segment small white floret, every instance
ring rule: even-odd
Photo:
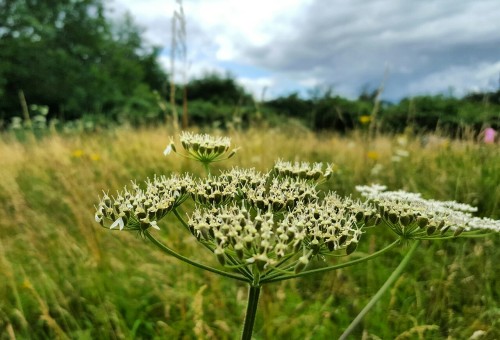
[[[173,150],[171,142],[166,148],[163,153],[165,156],[169,155],[172,151]]]
[[[155,229],[158,230],[160,230],[159,226],[158,226],[156,221],[152,221],[151,223],[150,221],[150,226]]]
[[[124,226],[124,222],[122,217],[118,218],[110,227],[110,229],[112,229],[116,227],[117,226],[119,226],[119,230],[123,230]]]

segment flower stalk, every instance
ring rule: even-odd
[[[404,269],[412,257],[419,245],[420,241],[414,241],[407,253],[395,270],[391,274],[384,284],[370,300],[352,322],[340,337],[339,340],[343,340],[347,339],[369,311],[380,299],[383,295],[402,273]]]
[[[251,340],[252,335],[256,317],[257,310],[261,288],[259,285],[255,286],[250,284],[249,289],[247,306],[243,328],[242,333],[241,340]]]
[[[200,263],[192,260],[179,254],[163,244],[158,240],[147,230],[144,234],[150,241],[162,251],[168,255],[172,256],[184,262],[200,269],[201,269],[218,274],[222,276],[245,282],[249,282],[248,278],[243,277],[239,275],[223,271]]]

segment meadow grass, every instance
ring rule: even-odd
[[[165,255],[137,235],[103,229],[94,220],[94,207],[103,189],[120,189],[134,179],[141,181],[152,175],[187,171],[200,174],[203,170],[198,164],[171,155],[166,158],[161,154],[173,132],[163,127],[138,130],[123,128],[98,133],[66,136],[55,135],[39,140],[18,141],[10,135],[1,135],[0,144],[0,273],[0,339],[49,338],[96,339],[161,338],[178,339],[233,339],[239,337],[246,302],[247,286],[188,266]],[[361,130],[344,137],[331,134],[316,135],[297,126],[287,126],[280,128],[229,132],[233,145],[242,147],[236,156],[219,166],[227,168],[239,166],[269,169],[276,159],[332,162],[336,164],[335,176],[324,186],[345,195],[354,194],[354,185],[377,182],[393,189],[421,192],[424,197],[465,202],[479,207],[479,215],[500,219],[500,152],[498,146],[477,144],[472,140],[455,141],[434,137],[424,139],[401,136],[380,136],[369,140]],[[355,333],[355,337],[367,339],[389,338],[414,339],[468,338],[474,335],[484,339],[500,339],[500,265],[499,236],[482,239],[466,239],[423,243],[401,277],[369,314]],[[363,265],[264,286],[253,336],[257,339],[331,339],[339,336],[399,263],[406,249],[402,248]],[[159,236],[170,246],[185,255],[217,267],[216,261],[193,238],[168,218],[160,224]],[[382,229],[363,242],[359,254],[374,252],[394,237]]]

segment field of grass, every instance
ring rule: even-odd
[[[246,305],[247,286],[186,265],[165,255],[135,234],[102,229],[94,220],[94,206],[103,190],[116,191],[134,179],[141,181],[152,175],[184,171],[201,173],[201,166],[173,155],[164,158],[162,152],[173,132],[163,127],[140,130],[124,128],[87,135],[51,136],[37,141],[28,139],[21,143],[7,134],[0,137],[0,339],[134,339],[234,339],[239,337]],[[390,188],[421,192],[425,197],[465,202],[479,207],[479,215],[500,219],[500,149],[493,145],[481,145],[472,141],[452,141],[435,137],[409,138],[402,136],[382,136],[369,140],[360,132],[346,137],[313,134],[295,125],[278,129],[260,129],[229,132],[233,145],[242,147],[237,155],[220,166],[224,167],[241,166],[269,169],[276,159],[334,162],[336,173],[327,185],[341,194],[355,194],[354,185],[377,182]],[[500,238],[496,235],[481,239],[463,239],[423,243],[401,277],[364,319],[353,338],[374,339],[467,339],[474,335],[478,339],[500,339]],[[323,274],[264,286],[254,332],[255,339],[331,339],[339,336],[399,263],[406,250],[402,247],[368,263]],[[217,267],[216,260],[187,233],[167,219],[158,234],[168,245],[185,255]],[[382,229],[367,235],[360,244],[360,252],[370,253],[389,243],[395,237]]]

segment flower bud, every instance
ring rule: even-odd
[[[357,222],[361,222],[362,221],[364,217],[364,213],[362,211],[358,211],[355,216]]]
[[[348,255],[352,254],[357,248],[358,244],[358,242],[353,240],[347,245],[346,250],[346,254]]]
[[[156,216],[157,209],[153,208],[152,208],[147,211],[147,217],[151,220],[153,220]]]
[[[243,240],[245,244],[245,247],[250,250],[252,248],[254,237],[250,235],[246,235]]]
[[[264,200],[262,199],[257,199],[255,203],[257,207],[258,208],[262,210],[264,210],[265,206],[266,206]]]
[[[310,243],[310,247],[314,255],[318,254],[320,250],[320,245],[318,240],[317,239],[313,239]]]
[[[426,231],[428,236],[429,234],[429,236],[433,234],[434,234],[434,233],[437,229],[437,225],[433,222],[432,222],[427,226],[427,230]]]
[[[228,159],[233,157],[236,153],[237,151],[237,149],[233,149],[235,150],[232,150],[229,154],[227,158],[228,158]]]
[[[448,231],[451,226],[452,225],[445,225],[442,229],[441,227],[440,234],[443,235]]]
[[[407,226],[411,223],[411,219],[409,215],[405,213],[406,214],[401,215],[400,220],[401,224],[406,227]]]
[[[326,242],[327,248],[328,246],[329,251],[333,251],[335,249],[335,245],[334,241],[330,240]]]
[[[308,255],[305,255],[300,257],[295,267],[294,272],[297,274],[303,271],[308,264],[309,262]]]
[[[214,254],[216,255],[217,259],[221,265],[225,265],[225,262],[224,249],[219,247],[214,250]]]
[[[106,195],[103,199],[102,201],[105,207],[106,206],[108,208],[110,208],[112,203],[110,198],[108,198],[110,197]]]
[[[209,233],[209,225],[205,223],[201,223],[198,225],[198,229],[201,234],[205,240],[208,240],[210,236]]]
[[[302,241],[300,240],[296,240],[298,241],[294,242],[293,246],[293,250],[294,252],[298,252],[301,249],[302,245]]]
[[[136,210],[136,215],[138,219],[142,219],[146,218],[147,215],[145,211],[141,208]]]
[[[454,232],[453,236],[456,237],[458,237],[465,229],[462,227],[458,227]]]
[[[242,260],[244,255],[243,248],[244,248],[243,244],[239,243],[236,243],[234,246],[235,251],[237,256],[240,260]]]
[[[388,213],[388,218],[390,222],[394,224],[398,222],[398,216],[396,212],[397,211],[391,210]]]
[[[417,225],[421,228],[425,228],[429,222],[429,219],[427,217],[423,216],[418,216],[417,219]]]
[[[273,211],[279,211],[283,208],[284,204],[282,202],[278,201],[274,201],[272,204],[272,207]]]
[[[321,174],[321,173],[320,171],[316,171],[315,173],[314,171],[313,178],[314,180],[318,180],[320,178]]]

